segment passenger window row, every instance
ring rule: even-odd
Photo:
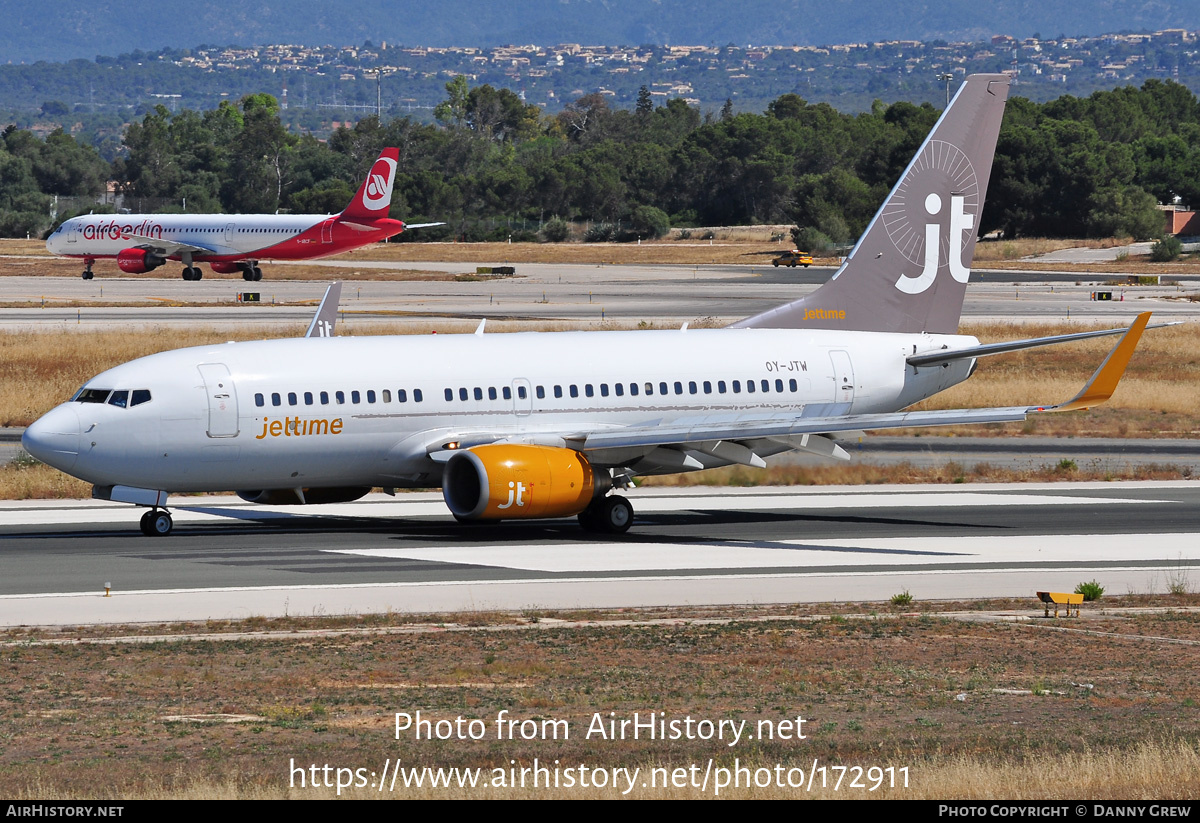
[[[599,397],[615,396],[666,395],[728,394],[755,393],[796,393],[799,389],[797,380],[793,378],[786,381],[779,379],[746,380],[690,381],[659,382],[629,383],[598,383]],[[512,400],[514,391],[510,386],[482,388],[472,387],[444,388],[444,397],[447,402],[477,400]],[[551,386],[550,391],[555,399],[566,397],[576,398],[580,396],[581,386],[577,384],[561,385]],[[597,387],[592,384],[582,384],[583,397],[595,397]],[[533,388],[537,399],[547,398],[547,387],[539,385]],[[518,384],[515,388],[517,398],[527,399],[528,392],[525,386]]]
[[[423,392],[419,389],[399,389],[394,392],[390,389],[378,390],[368,390],[304,392],[272,392],[269,396],[271,406],[277,407],[285,405],[290,406],[328,405],[332,402],[337,405],[366,403],[371,404],[390,404],[394,400],[398,403],[423,403]],[[261,392],[254,395],[255,407],[265,407],[267,403],[267,396]]]

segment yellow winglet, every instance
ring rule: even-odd
[[[1078,394],[1069,401],[1050,407],[1036,409],[1042,412],[1060,412],[1087,409],[1107,401],[1113,394],[1148,323],[1151,313],[1146,312],[1139,315]]]

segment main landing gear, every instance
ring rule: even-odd
[[[250,263],[242,268],[242,276],[245,281],[252,282],[261,281],[263,276],[261,268],[255,263]]]
[[[627,499],[619,495],[611,495],[596,500],[586,509],[578,515],[579,522],[586,531],[607,534],[623,534],[629,530],[634,518],[633,507]]]
[[[168,511],[160,509],[152,509],[142,515],[140,522],[140,528],[143,534],[150,537],[165,536],[173,530],[173,519]]]
[[[202,279],[203,273],[199,267],[193,266],[187,266],[182,271],[182,278],[186,281],[198,281]]]

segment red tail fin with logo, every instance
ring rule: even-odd
[[[352,201],[340,215],[341,219],[376,219],[388,217],[399,154],[398,148],[385,148],[373,165]]]

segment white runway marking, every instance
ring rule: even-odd
[[[720,569],[785,568],[800,571],[807,567],[896,565],[913,567],[950,563],[979,564],[1014,564],[1044,562],[1200,561],[1200,534],[1129,534],[1119,535],[1005,536],[927,538],[888,538],[845,540],[782,540],[773,547],[725,542],[721,544],[605,543],[393,549],[332,550],[328,553],[487,566],[554,573],[580,573]]]

